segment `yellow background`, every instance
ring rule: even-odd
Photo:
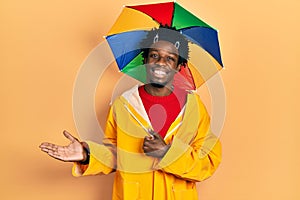
[[[112,1],[90,0],[80,1],[76,0],[52,1],[28,0],[0,0],[0,107],[1,157],[0,199],[40,199],[47,200],[60,199],[85,200],[109,199],[111,191],[112,175],[75,178],[70,175],[71,164],[57,161],[48,157],[39,150],[38,145],[44,141],[67,144],[67,140],[61,134],[64,129],[76,134],[72,111],[72,93],[74,81],[81,64],[92,49],[103,40],[102,36],[108,31],[120,12],[123,4],[144,3],[149,1],[118,0]],[[299,67],[300,45],[300,13],[300,0],[244,1],[239,0],[219,1],[180,0],[179,3],[219,30],[220,42],[225,70],[221,71],[226,91],[227,116],[221,138],[223,146],[223,162],[213,177],[199,185],[201,200],[252,200],[256,199],[289,200],[300,199],[299,147],[300,101],[300,71]]]

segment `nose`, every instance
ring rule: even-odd
[[[163,66],[167,65],[166,64],[166,58],[162,57],[164,56],[159,56],[158,60],[157,58],[156,64]]]

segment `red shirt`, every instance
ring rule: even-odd
[[[174,88],[173,92],[170,95],[166,96],[153,96],[147,93],[143,86],[139,87],[139,94],[149,118],[153,128],[155,132],[157,132],[164,138],[170,126],[175,120],[180,112],[186,101],[186,96],[187,92],[186,91]]]

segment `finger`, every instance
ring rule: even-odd
[[[147,140],[146,137],[143,143],[143,148],[148,148],[152,146],[151,141],[152,140]]]
[[[56,145],[51,143],[42,143],[39,147],[42,149],[50,149],[54,150],[58,148],[59,146]]]
[[[56,151],[52,149],[46,148],[41,148],[41,152],[42,151],[50,155],[51,153],[51,155],[55,154]]]
[[[145,140],[147,141],[150,141],[155,139],[153,135],[149,136],[145,136]]]
[[[49,151],[49,149],[45,148],[41,148],[41,152],[42,151],[46,153],[50,152]]]
[[[47,142],[45,142],[41,143],[42,144],[38,147],[48,146],[52,146],[55,145],[55,144]]]
[[[148,129],[148,133],[151,135],[153,135],[155,133],[152,129]]]
[[[151,129],[148,130],[148,131],[150,135],[147,137],[152,137],[153,140],[154,138],[154,136],[159,136],[159,134],[153,130]]]
[[[144,147],[148,145],[148,141],[145,139],[143,143],[143,147]]]
[[[159,133],[155,132],[154,131],[152,137],[153,135],[153,137],[158,139],[163,140]]]
[[[162,138],[160,134],[156,133],[155,135],[154,133],[154,138],[156,139],[153,139],[157,142],[164,144],[166,144],[166,143],[163,138]]]
[[[62,148],[57,148],[57,146],[55,145],[53,146],[42,147],[41,150],[46,153],[50,156],[56,159],[64,161],[69,161],[66,159],[65,152],[63,151],[58,150]]]
[[[46,142],[42,142],[39,147],[46,146],[50,145],[52,143]]]
[[[55,150],[48,148],[41,148],[42,151],[47,153],[51,152],[55,152]]]
[[[39,147],[40,148],[42,148],[48,146],[48,143],[46,142],[44,142],[40,144]]]
[[[144,153],[147,153],[151,151],[150,147],[147,146],[143,146],[143,149]]]
[[[65,130],[63,132],[64,136],[72,142],[77,141],[79,140],[73,136],[68,132]]]
[[[152,140],[149,140],[145,139],[143,145],[144,146],[152,146],[153,145],[152,142],[153,144]]]

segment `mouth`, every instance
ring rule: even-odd
[[[154,68],[153,66],[150,70],[153,76],[157,77],[158,78],[163,78],[169,75],[170,71],[170,69],[169,71],[166,67],[155,66]]]

